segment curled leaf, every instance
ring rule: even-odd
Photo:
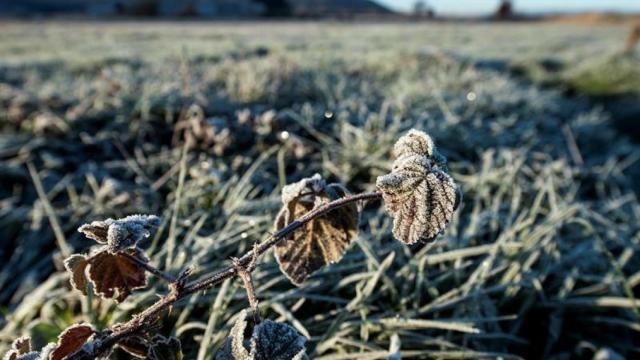
[[[117,302],[122,302],[134,290],[146,286],[146,276],[145,269],[129,257],[121,253],[111,253],[104,248],[90,256],[78,254],[74,254],[64,261],[65,267],[70,273],[70,281],[72,286],[87,296],[87,286],[89,282],[93,285],[94,292],[103,298],[115,298]],[[139,248],[125,249],[127,255],[135,257],[141,261],[146,262],[149,260]]]
[[[393,162],[393,168],[392,173],[378,177],[375,185],[382,194],[387,209],[394,219],[393,228],[393,233],[396,238],[408,244],[412,244],[420,241],[427,242],[433,240],[438,234],[442,232],[450,221],[461,200],[461,193],[454,181],[445,171],[444,167],[445,159],[437,153],[428,135],[414,130],[399,140],[394,148],[394,153],[402,155]]]
[[[252,359],[259,360],[296,360],[307,359],[305,345],[306,339],[302,336],[292,327],[283,323],[279,323],[269,320],[265,320],[255,327],[251,341],[251,353]]]
[[[119,342],[118,341],[118,346],[124,351],[136,358],[145,359],[149,350],[149,346],[148,342],[144,337],[140,336],[131,336],[125,338]]]
[[[96,294],[104,298],[114,298],[118,302],[122,302],[129,296],[132,291],[146,286],[147,280],[145,269],[132,259],[122,254],[114,254],[107,251],[102,251],[91,256],[89,263],[87,274]],[[149,261],[142,252],[136,249],[128,249],[127,253],[132,256],[137,258],[142,261]]]
[[[132,215],[121,219],[115,220],[110,218],[103,221],[95,221],[89,224],[84,224],[77,230],[83,233],[87,237],[101,244],[106,244],[109,251],[113,253],[129,248],[135,247],[139,241],[150,236],[151,230],[160,225],[160,218],[154,215]]]
[[[415,155],[433,156],[435,146],[430,136],[424,132],[418,130],[412,129],[395,143],[393,149],[393,154],[397,159],[404,156]]]
[[[306,223],[300,230],[292,233],[275,245],[275,254],[281,270],[294,284],[299,285],[314,272],[326,265],[339,261],[356,236],[358,221],[358,210],[356,204],[350,204],[337,209]],[[275,220],[275,231],[280,230],[316,207],[347,195],[347,190],[339,184],[327,184],[318,173],[310,178],[285,186],[282,191],[283,207]]]
[[[227,339],[216,355],[215,360],[251,360],[250,354],[245,345],[245,333],[247,325],[247,310],[242,310],[239,314],[233,326]]]
[[[85,271],[89,263],[86,256],[79,254],[74,254],[68,258],[64,261],[64,265],[67,270],[71,273],[70,280],[71,285],[76,289],[80,291],[85,295],[87,295],[87,279]]]
[[[32,352],[31,343],[31,338],[28,336],[23,336],[14,340],[9,351],[3,356],[3,360],[11,360],[24,359],[23,355],[27,355]]]
[[[84,324],[76,324],[64,330],[64,332],[59,335],[57,346],[50,356],[50,360],[62,360],[69,355],[81,349],[86,342],[96,331],[91,326]]]
[[[215,359],[218,360],[303,360],[308,359],[305,346],[306,339],[302,336],[293,328],[286,324],[278,323],[268,320],[261,323],[254,328],[250,343],[250,350],[246,346],[248,342],[245,337],[245,333],[247,326],[247,311],[243,310],[239,315],[231,330],[230,334],[223,346],[217,353]]]
[[[40,352],[34,351],[30,352],[26,354],[20,355],[11,350],[3,356],[3,360],[49,360],[49,355],[52,349],[51,346],[56,344],[50,344],[41,351]]]
[[[160,335],[156,335],[151,341],[151,343],[148,349],[147,356],[146,358],[152,360],[182,360],[183,356],[181,348],[181,343],[177,338],[173,337],[166,338]]]
[[[13,341],[11,348],[14,350],[18,351],[19,354],[23,354],[31,352],[32,348],[31,342],[31,338],[28,336],[23,336]]]

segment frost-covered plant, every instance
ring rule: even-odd
[[[416,130],[412,130],[395,144],[393,151],[396,158],[393,164],[392,172],[377,179],[376,186],[381,193],[388,211],[394,217],[393,233],[396,238],[408,244],[412,244],[421,241],[431,241],[444,229],[451,219],[461,200],[461,192],[453,180],[446,172],[446,159],[435,148],[432,140],[426,133]]]
[[[397,141],[393,149],[394,162],[391,173],[378,177],[376,185],[378,191],[353,195],[341,184],[328,183],[318,174],[283,187],[281,196],[283,205],[275,220],[275,232],[266,240],[255,245],[251,251],[239,258],[233,258],[229,266],[204,275],[199,280],[189,281],[193,269],[186,269],[174,277],[155,268],[138,244],[160,225],[160,218],[153,215],[132,215],[119,220],[109,219],[83,225],[78,230],[98,244],[86,254],[73,254],[64,261],[70,276],[70,282],[75,289],[87,295],[91,292],[102,298],[122,302],[135,290],[147,286],[147,272],[168,282],[169,293],[127,321],[99,331],[87,324],[76,324],[64,330],[56,343],[51,343],[39,351],[32,351],[30,339],[24,337],[16,340],[3,359],[87,359],[108,357],[115,345],[137,358],[178,360],[183,358],[181,345],[178,339],[151,334],[158,329],[154,325],[160,316],[180,300],[200,291],[207,290],[229,278],[239,277],[245,287],[253,315],[252,325],[247,319],[246,309],[239,313],[228,339],[216,354],[216,360],[308,360],[305,347],[306,339],[289,325],[260,319],[251,273],[261,255],[273,247],[281,270],[295,285],[300,285],[316,271],[340,260],[357,235],[360,208],[359,203],[382,198],[388,211],[394,219],[393,236],[407,244],[431,241],[446,228],[461,200],[461,191],[447,172],[445,157],[439,153],[429,135],[421,131],[411,130]],[[249,339],[244,335],[251,325],[252,330]]]

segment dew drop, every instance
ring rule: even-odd
[[[466,96],[467,100],[470,101],[475,101],[477,97],[476,93],[474,92],[469,92]]]

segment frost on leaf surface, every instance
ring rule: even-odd
[[[3,356],[3,360],[10,360],[27,359],[32,354],[39,354],[37,353],[32,353],[31,342],[31,338],[27,336],[23,336],[15,340],[14,340],[9,351]]]
[[[27,339],[29,342],[29,351],[25,352],[27,348],[21,347],[14,347],[12,343],[11,348],[2,358],[4,360],[50,360],[52,351],[56,348],[57,345],[53,343],[50,343],[39,351],[31,351],[31,339],[28,337],[22,337],[15,341]]]
[[[81,349],[88,339],[92,337],[95,332],[91,326],[84,324],[75,324],[64,330],[58,337],[58,343],[49,343],[39,351],[32,351],[31,346],[31,339],[28,337],[22,337],[13,342],[10,350],[4,355],[3,360],[62,360]]]
[[[129,336],[119,341],[117,345],[120,349],[136,358],[146,358],[148,353],[149,347],[148,339],[143,336]]]
[[[433,156],[434,148],[434,143],[430,136],[424,132],[418,130],[412,129],[395,143],[393,149],[393,153],[394,157],[398,158],[411,155],[421,155],[430,157]]]
[[[393,226],[393,236],[409,245],[419,241],[426,242],[433,240],[438,234],[442,232],[450,221],[461,200],[461,193],[455,182],[446,172],[446,159],[437,152],[430,137],[423,132],[412,130],[406,135],[399,139],[394,148],[394,155],[398,156],[393,163],[393,168],[391,173],[377,178],[376,187],[382,193],[386,208],[394,219]]]
[[[177,338],[173,337],[166,338],[160,335],[156,335],[151,341],[147,354],[146,358],[152,360],[182,360],[183,356],[180,342]]]
[[[133,290],[146,287],[147,277],[144,267],[129,257],[134,257],[141,262],[148,262],[149,260],[143,252],[137,248],[125,249],[126,254],[120,253],[111,253],[105,250],[99,251],[91,255],[85,255],[75,254],[66,259],[64,263],[67,270],[70,274],[70,281],[72,286],[86,295],[88,282],[92,285],[95,294],[106,299],[113,298],[118,302],[124,301]]]
[[[63,333],[58,336],[58,342],[56,347],[50,355],[50,360],[62,360],[71,354],[81,349],[86,342],[95,332],[91,326],[84,324],[76,324],[66,329]]]
[[[104,298],[115,298],[116,302],[121,302],[125,300],[133,290],[146,287],[147,279],[145,269],[136,262],[128,257],[121,254],[114,254],[104,251],[92,256],[90,261],[87,273],[96,294]],[[149,261],[140,251],[135,249],[128,249],[128,254],[143,261]]]
[[[85,274],[85,271],[89,263],[86,256],[78,254],[74,254],[68,258],[64,261],[64,265],[67,270],[71,274],[70,279],[71,285],[76,289],[80,291],[85,295],[87,295],[87,278]]]
[[[265,320],[258,325],[254,330],[251,342],[251,353],[252,359],[262,360],[275,359],[273,360],[307,359],[305,348],[306,339],[302,336],[293,328],[287,324],[275,322],[270,320]]]
[[[284,238],[275,245],[275,254],[281,270],[294,284],[299,285],[314,272],[326,265],[339,261],[356,236],[358,221],[358,209],[355,202],[331,211],[306,223],[303,227]],[[317,207],[347,195],[347,191],[343,186],[336,184],[327,184],[318,173],[314,176],[286,186],[282,189],[282,198],[283,206],[276,218],[274,230],[279,231],[307,213]]]
[[[230,336],[216,355],[216,360],[307,360],[305,345],[306,339],[302,336],[293,328],[287,324],[279,323],[268,320],[264,321],[255,327],[249,342],[245,337],[245,333],[247,326],[247,312],[243,309],[230,332]]]
[[[84,224],[77,230],[83,233],[87,237],[101,244],[106,244],[108,251],[113,253],[136,246],[139,241],[150,236],[151,230],[160,225],[160,218],[154,215],[132,215],[121,219],[115,220],[110,218],[103,221],[95,221],[89,224]]]

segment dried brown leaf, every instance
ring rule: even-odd
[[[435,149],[428,135],[421,132],[412,131],[397,142],[394,151],[401,156],[394,161],[392,173],[377,178],[376,186],[382,194],[387,210],[394,217],[393,233],[396,238],[408,244],[412,244],[420,241],[427,242],[432,240],[443,231],[452,218],[454,212],[457,208],[461,199],[461,193],[454,181],[446,172],[443,165],[446,161]]]
[[[415,155],[433,156],[435,148],[433,141],[429,135],[424,132],[418,130],[412,129],[398,140],[394,145],[393,154],[396,159],[404,156]]]
[[[80,291],[85,295],[87,295],[87,286],[88,282],[85,271],[89,263],[86,256],[78,254],[74,254],[68,258],[64,261],[64,265],[68,272],[70,272],[70,282],[72,286],[76,289]]]
[[[19,354],[24,354],[28,353],[32,351],[31,338],[28,336],[23,336],[13,341],[11,348],[19,352]]]
[[[183,356],[180,342],[177,338],[173,337],[166,338],[160,335],[156,335],[151,341],[151,345],[149,347],[147,355],[147,359],[154,360],[182,360]]]
[[[301,335],[292,327],[286,324],[267,320],[255,327],[251,341],[251,358],[257,360],[299,360],[308,359],[305,346],[306,341],[305,337]]]
[[[245,333],[247,325],[247,311],[243,310],[239,314],[234,324],[226,341],[216,354],[215,360],[251,360],[250,354],[244,344],[245,340]]]
[[[356,204],[349,205],[336,209],[305,224],[302,228],[283,239],[275,246],[275,254],[281,270],[294,284],[299,285],[314,272],[326,265],[339,261],[356,236],[358,220],[358,210]],[[296,183],[285,186],[282,191],[283,207],[276,218],[275,226],[277,232],[316,207],[347,195],[346,189],[336,184],[328,184],[317,174],[310,178],[304,179]]]
[[[308,359],[305,346],[306,339],[302,336],[293,328],[287,324],[279,323],[268,320],[264,321],[256,326],[251,337],[250,342],[245,338],[245,333],[247,326],[247,311],[243,310],[239,315],[234,325],[231,330],[228,338],[221,349],[217,353],[215,359],[218,360],[304,360]],[[246,345],[250,345],[250,350],[248,350]]]
[[[132,336],[124,339],[119,342],[118,345],[121,349],[136,358],[145,359],[149,350],[149,346],[148,341],[144,338],[140,336]]]
[[[13,341],[11,348],[3,357],[3,360],[15,360],[20,359],[22,355],[25,355],[30,353],[32,349],[31,346],[31,338],[28,336],[22,336]]]
[[[78,228],[78,232],[83,233],[86,237],[95,241],[101,244],[106,244],[109,225],[112,219],[108,219],[105,221],[95,221],[89,224],[84,224]]]
[[[136,246],[139,241],[150,236],[151,230],[160,224],[160,218],[154,215],[131,215],[124,218],[116,220],[110,218],[103,221],[95,221],[89,224],[85,224],[78,228],[78,231],[83,233],[87,237],[101,244],[107,244],[107,249],[113,253]]]
[[[95,332],[91,326],[84,324],[76,324],[66,329],[58,338],[58,343],[56,349],[51,353],[50,358],[52,360],[61,360],[80,349]]]
[[[89,261],[88,276],[93,286],[95,293],[104,298],[114,298],[118,302],[122,302],[129,296],[132,291],[146,286],[147,280],[145,269],[136,262],[125,255],[119,254],[113,254],[107,251],[101,251],[91,257]],[[128,254],[134,256],[143,261],[149,261],[138,249],[127,249]]]

